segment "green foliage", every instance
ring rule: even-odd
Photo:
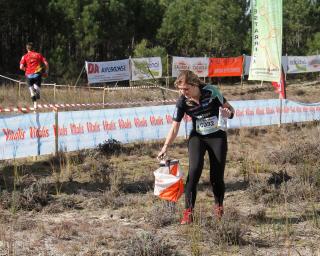
[[[247,1],[229,0],[230,1],[218,0],[213,1],[208,1],[207,6],[203,11],[200,16],[198,39],[199,43],[198,49],[204,52],[202,54],[208,53],[209,55],[222,56],[237,56],[243,53],[245,40],[250,25],[249,22],[249,17],[245,15],[247,7]]]
[[[320,32],[316,32],[313,37],[307,39],[308,54],[311,55],[320,54]]]
[[[25,42],[33,41],[37,49],[48,59],[50,66],[50,79],[58,83],[75,80],[83,66],[85,61],[107,61],[133,56],[138,57],[161,56],[165,71],[167,53],[179,56],[235,56],[251,52],[251,28],[249,6],[249,1],[243,0],[134,0],[52,0],[45,1],[37,0],[12,1],[0,0],[0,8],[2,12],[0,19],[0,72],[4,74],[13,74],[24,75],[18,69],[18,63],[21,57],[25,52]],[[283,4],[283,54],[298,55],[316,54],[319,49],[319,35],[320,5],[319,1],[293,0],[285,0]]]
[[[149,46],[150,42],[149,42],[145,39],[143,39],[140,43],[135,46],[134,53],[134,57],[161,57],[162,66],[162,70],[164,71],[167,70],[167,53],[165,48],[160,46],[150,47]]]
[[[169,53],[177,55],[180,54],[186,56],[191,55],[195,55],[197,52],[196,42],[197,38],[197,33],[199,25],[199,21],[200,15],[204,7],[204,1],[183,0],[177,0],[171,2],[166,11],[164,15],[162,24],[158,32],[158,37],[168,50]]]
[[[289,55],[306,55],[307,53],[306,43],[308,38],[314,34],[318,30],[319,33],[319,3],[313,3],[312,1],[298,0],[287,0],[283,2],[283,42],[283,53],[287,53]]]
[[[244,42],[249,26],[249,18],[245,15],[247,7],[247,1],[238,1],[234,0],[230,1],[216,0],[188,1],[178,0],[172,2],[165,13],[162,25],[158,33],[158,37],[167,48],[170,53],[190,56],[213,55],[240,55],[244,47]]]

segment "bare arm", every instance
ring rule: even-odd
[[[49,70],[49,65],[47,61],[44,61],[45,69],[47,73]]]
[[[166,154],[168,145],[169,145],[173,142],[177,135],[179,130],[180,124],[180,122],[173,121],[171,128],[167,135],[165,142],[162,148],[157,157],[159,159],[163,158]]]
[[[22,64],[20,64],[20,70],[26,71],[25,70],[25,66]]]

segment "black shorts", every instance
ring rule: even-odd
[[[35,84],[39,87],[41,87],[41,75],[38,76],[34,78],[28,78],[27,76],[27,83],[29,87],[33,86]]]

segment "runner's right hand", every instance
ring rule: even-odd
[[[164,145],[159,153],[158,152],[157,159],[160,160],[161,160],[165,158],[167,154],[167,147],[168,146]]]

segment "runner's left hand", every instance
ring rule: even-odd
[[[232,112],[227,108],[219,108],[221,109],[221,113],[223,118],[229,118],[230,117]]]

